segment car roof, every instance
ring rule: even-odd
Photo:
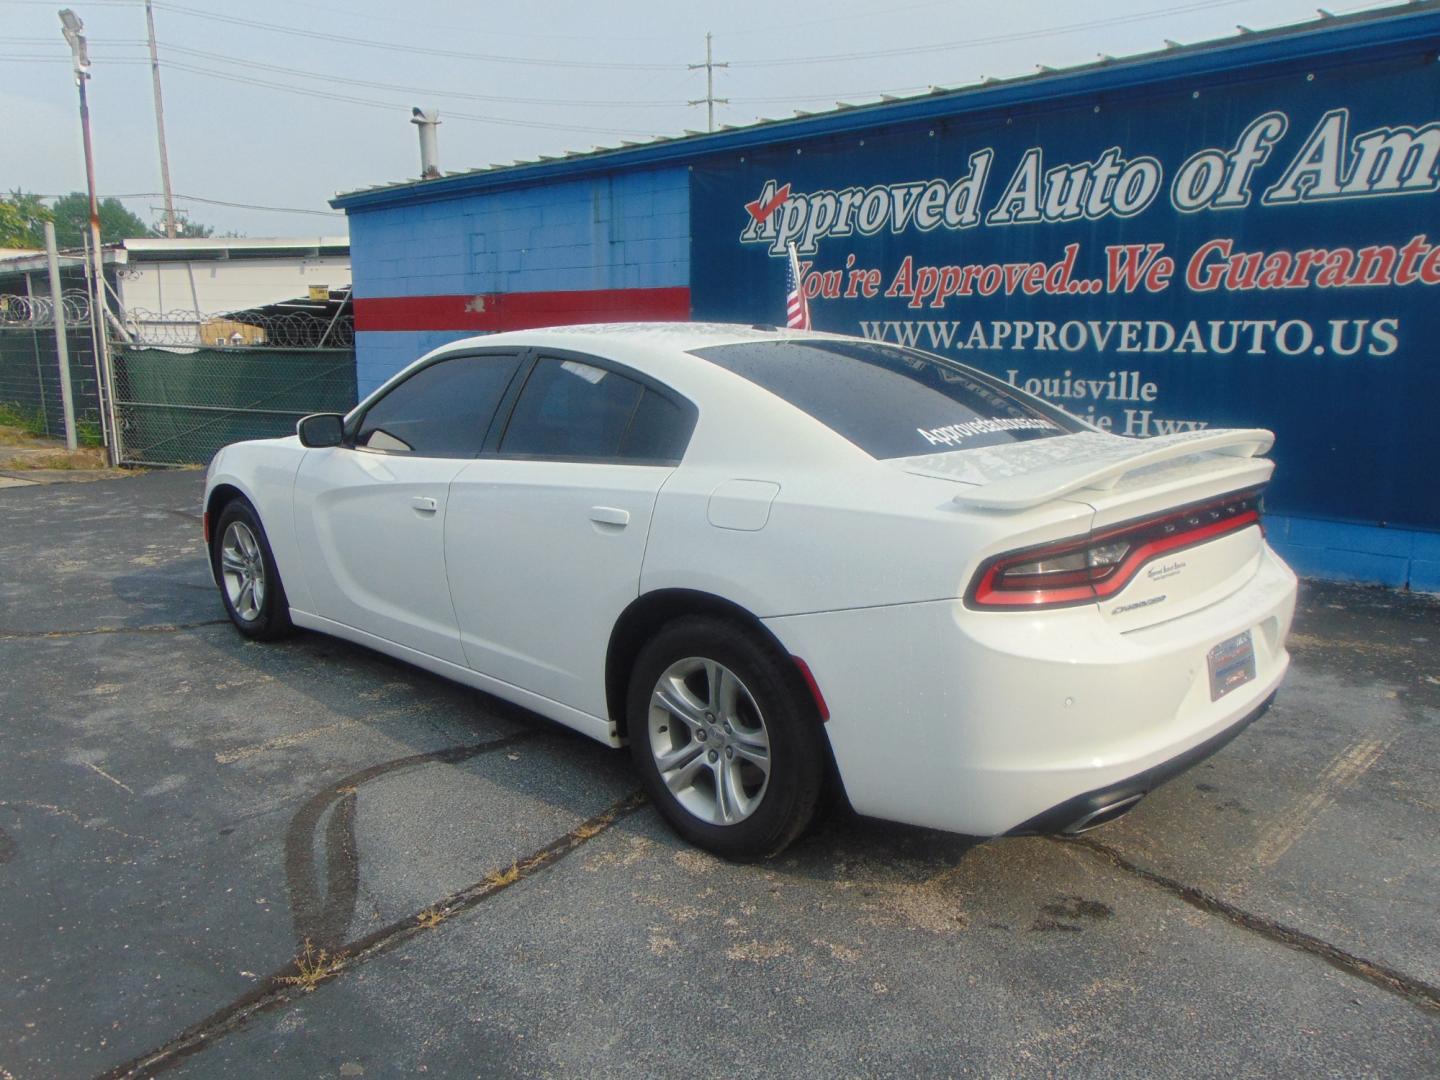
[[[676,350],[687,352],[706,347],[746,342],[814,338],[834,339],[844,336],[813,331],[802,331],[758,324],[703,322],[630,322],[626,323],[596,323],[526,329],[477,336],[445,346],[446,351],[459,347],[522,345],[582,349],[589,348],[602,352],[627,345]]]

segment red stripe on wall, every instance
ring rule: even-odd
[[[356,331],[472,330],[483,332],[585,323],[643,320],[688,320],[690,312],[690,289],[686,287],[620,289],[402,297],[357,298],[353,301]]]

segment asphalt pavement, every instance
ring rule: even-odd
[[[1440,1076],[1440,602],[1393,592],[1305,583],[1292,644],[1293,671],[1273,710],[1216,756],[1150,796],[1129,816],[1079,839],[974,840],[836,814],[775,862],[732,866],[681,844],[641,799],[627,758],[521,710],[346,643],[307,633],[275,646],[247,642],[229,627],[205,567],[199,521],[200,473],[175,471],[94,483],[0,489],[0,1080],[82,1076],[741,1076]]]

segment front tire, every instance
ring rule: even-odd
[[[212,543],[212,559],[223,603],[233,624],[242,635],[257,640],[275,640],[293,632],[288,603],[266,534],[252,505],[243,498],[235,498],[221,513]]]
[[[642,651],[631,679],[627,711],[631,753],[650,797],[675,830],[693,844],[730,859],[756,859],[777,855],[804,831],[814,816],[824,778],[825,749],[818,714],[784,655],[741,625],[712,617],[690,616],[669,623]]]

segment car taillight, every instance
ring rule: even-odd
[[[983,563],[965,598],[971,607],[999,609],[1036,609],[1092,602],[1113,595],[1125,587],[1145,564],[1165,554],[1258,524],[1262,510],[1260,490],[1251,490],[1105,529],[1089,537],[1055,542],[997,556]]]

